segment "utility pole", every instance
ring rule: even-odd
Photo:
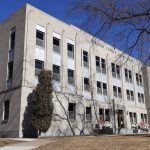
[[[114,134],[116,134],[116,117],[115,112],[116,114],[115,107],[115,102],[113,98],[112,100],[113,107],[113,111],[114,123]]]

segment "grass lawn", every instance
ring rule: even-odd
[[[19,142],[21,141],[11,140],[5,138],[1,139],[3,138],[0,138],[0,147],[6,146],[7,145],[14,144]]]
[[[55,138],[56,142],[51,143],[40,147],[35,150],[150,150],[150,134],[149,136],[143,135],[139,136],[88,136],[70,137],[63,137]],[[53,138],[48,138],[49,141],[52,141]]]

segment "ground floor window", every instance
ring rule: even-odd
[[[9,113],[10,101],[9,100],[5,100],[4,102],[3,109],[3,121],[8,121],[9,117]]]
[[[75,116],[76,113],[75,108],[76,108],[74,103],[69,103],[68,111],[69,119],[75,120],[76,118],[76,114]]]
[[[91,107],[86,107],[86,119],[87,121],[91,121],[92,116]]]

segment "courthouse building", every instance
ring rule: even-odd
[[[54,103],[54,114],[51,126],[45,135],[53,136],[72,135],[74,131],[75,135],[82,134],[91,134],[92,130],[97,122],[102,125],[108,126],[116,130],[120,127],[122,127],[121,133],[133,133],[133,127],[143,122],[146,127],[148,124],[148,115],[150,107],[150,70],[147,66],[142,69],[142,63],[134,58],[125,54],[120,57],[122,52],[106,43],[100,40],[72,25],[69,25],[47,14],[28,4],[26,5],[3,22],[0,25],[0,137],[23,137],[22,126],[22,122],[24,118],[24,114],[30,94],[38,83],[38,75],[42,69],[51,70],[53,74],[53,79],[54,95],[53,99]]]

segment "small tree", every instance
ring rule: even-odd
[[[52,100],[53,97],[52,96],[53,89],[52,82],[52,75],[51,71],[44,70],[39,74],[38,81],[39,79],[39,84],[38,84],[33,92],[33,104],[32,117],[32,121],[31,123],[33,127],[37,130],[39,135],[42,133],[40,132],[46,133],[49,128],[51,124],[53,111],[54,106]]]

